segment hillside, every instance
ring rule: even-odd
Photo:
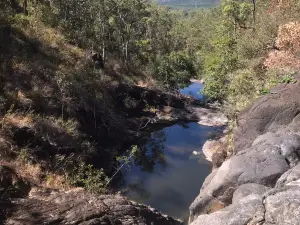
[[[13,1],[1,2],[0,29],[0,59],[1,64],[0,85],[0,117],[1,125],[0,130],[1,164],[10,167],[23,178],[29,180],[35,185],[52,188],[68,188],[76,186],[84,187],[90,191],[100,193],[106,193],[110,191],[110,179],[118,168],[119,164],[117,158],[127,150],[131,150],[131,143],[145,133],[151,130],[151,120],[158,121],[156,113],[165,106],[173,107],[182,110],[187,99],[183,99],[175,93],[166,92],[155,87],[156,83],[150,72],[140,70],[135,66],[142,62],[133,60],[129,63],[123,54],[123,49],[116,49],[119,45],[116,39],[107,46],[115,51],[108,51],[104,69],[97,69],[92,57],[90,45],[85,44],[93,41],[96,45],[98,36],[86,38],[77,33],[77,28],[69,24],[53,24],[55,14],[52,15],[48,4],[28,5],[28,11],[24,11],[23,5]],[[137,51],[131,51],[131,43],[127,43],[128,47],[126,57],[136,57]],[[44,13],[48,9],[50,19]],[[149,68],[145,62],[144,68]],[[189,76],[183,79],[189,81]],[[115,29],[121,29],[115,25]]]

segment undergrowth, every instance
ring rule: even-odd
[[[14,9],[7,7],[4,13],[2,7],[0,12],[0,148],[1,164],[10,166],[23,176],[31,180],[34,184],[52,188],[70,188],[74,186],[83,187],[92,192],[105,193],[109,190],[108,177],[112,175],[115,151],[108,148],[117,146],[119,141],[123,141],[127,125],[124,119],[126,115],[119,106],[119,101],[114,90],[123,80],[133,85],[136,81],[145,79],[142,75],[132,75],[131,71],[118,60],[107,62],[106,69],[102,70],[95,70],[89,50],[71,44],[61,30],[52,28],[39,19],[39,12],[28,15],[17,13]]]

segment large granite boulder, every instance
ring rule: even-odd
[[[248,225],[252,224],[252,225],[256,224],[264,218],[264,208],[263,203],[262,196],[256,195],[251,195],[235,204],[233,204],[221,210],[211,214],[199,216],[195,221],[190,224],[192,225]]]
[[[244,184],[238,187],[236,191],[235,191],[233,195],[232,202],[234,204],[241,200],[242,200],[248,196],[253,194],[262,196],[264,194],[271,189],[267,187],[266,186],[254,183],[246,183],[248,184]]]
[[[243,197],[238,201],[223,209],[214,213],[207,215],[201,215],[190,225],[292,225],[300,225],[300,182],[297,184],[292,184],[285,187],[286,188],[273,189],[269,191],[265,187],[263,192],[255,193]]]
[[[284,84],[280,85],[272,90],[271,93],[266,95],[259,99],[241,113],[238,118],[238,128],[234,131],[235,143],[235,148],[238,152],[251,146],[254,140],[259,136],[268,132],[276,132],[281,129],[288,125],[292,128],[297,128],[292,131],[297,133],[300,131],[298,127],[300,120],[300,90],[299,77],[297,77],[298,82],[294,84]]]
[[[299,197],[300,187],[300,81],[295,84],[281,85],[273,90],[267,95],[258,100],[238,117],[238,126],[234,132],[235,148],[235,154],[225,162],[209,176],[201,189],[199,194],[190,207],[190,223],[194,225],[225,225],[276,224],[280,225],[291,224],[300,224],[300,195]],[[216,212],[211,207],[217,203],[225,206]]]

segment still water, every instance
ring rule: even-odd
[[[185,88],[180,90],[180,93],[183,94],[191,96],[195,98],[196,99],[200,100],[204,99],[204,96],[203,95],[199,93],[202,88],[203,88],[203,84],[202,84],[198,82],[195,82],[193,83],[189,86]]]
[[[136,144],[139,148],[138,154],[132,161],[132,165],[122,171],[123,177],[123,181],[121,191],[132,200],[149,205],[171,216],[178,218],[183,219],[187,222],[189,214],[189,206],[197,195],[204,180],[211,171],[211,165],[203,157],[194,155],[192,151],[200,151],[204,143],[215,129],[211,127],[202,126],[195,122],[178,124],[165,128],[139,140]],[[202,98],[202,96],[198,96],[199,88],[201,84],[197,83],[190,86],[182,90],[182,93],[189,94],[198,98]]]

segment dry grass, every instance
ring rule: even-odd
[[[281,71],[285,71],[296,70],[300,69],[300,60],[299,56],[300,52],[300,22],[296,21],[297,22],[290,22],[279,27],[278,34],[276,41],[276,45],[280,50],[271,51],[263,64],[269,69],[278,69]]]
[[[55,174],[50,172],[44,171],[42,170],[40,165],[23,162],[22,160],[16,160],[10,161],[4,160],[0,160],[0,165],[6,166],[14,170],[18,177],[28,181],[33,185],[31,186],[37,186],[45,188],[56,189],[65,190],[69,190],[73,188],[71,185],[69,185],[65,177],[65,176]]]
[[[124,124],[123,115],[119,115],[115,107],[114,97],[107,90],[125,80],[134,83],[143,78],[140,74],[129,71],[125,65],[121,64],[116,60],[108,60],[106,70],[94,70],[93,63],[87,50],[71,45],[60,30],[47,27],[43,22],[33,15],[29,16],[18,14],[8,24],[11,28],[11,34],[6,37],[7,45],[1,45],[5,50],[1,56],[6,60],[1,71],[4,81],[5,103],[0,110],[0,154],[1,158],[0,165],[6,165],[14,169],[20,177],[30,181],[36,185],[50,188],[69,189],[64,173],[70,173],[80,160],[85,160],[95,152],[97,141],[101,142],[98,137],[107,130],[115,132],[111,129],[122,130]],[[85,111],[89,117],[94,117],[95,123],[84,129],[82,124],[91,123],[88,118],[83,118]],[[140,84],[148,87],[153,85],[153,79],[146,80]],[[79,110],[85,109],[84,114]],[[87,113],[93,112],[92,116]]]
[[[15,25],[27,35],[40,41],[45,46],[49,46],[53,50],[58,50],[63,57],[66,61],[75,63],[77,59],[84,56],[84,50],[77,47],[73,45],[67,43],[65,37],[59,30],[47,27],[37,18],[33,16],[27,17],[23,15],[17,15],[16,18],[17,22]],[[24,25],[21,28],[20,24]],[[24,21],[21,24],[20,21]]]
[[[271,13],[278,9],[282,9],[291,7],[292,1],[293,0],[272,0],[270,4],[270,6],[268,10],[267,9],[267,13]]]
[[[33,119],[32,116],[34,116],[30,113],[26,114],[16,113],[8,113],[10,114],[6,114],[2,120],[2,124],[5,125],[11,125],[15,127],[21,128],[22,127],[32,127],[33,123]]]
[[[62,120],[61,118],[49,117],[41,118],[41,117],[30,112],[29,113],[13,112],[8,112],[2,119],[2,125],[0,131],[4,133],[8,133],[8,136],[1,135],[0,142],[0,147],[1,151],[0,154],[1,158],[0,165],[4,165],[11,168],[22,178],[29,181],[35,185],[47,188],[58,189],[69,189],[71,188],[66,179],[65,175],[56,174],[56,170],[43,169],[32,153],[32,149],[25,147],[21,148],[15,145],[14,141],[10,140],[11,132],[11,128],[29,128],[36,132],[42,136],[50,136],[54,139],[56,136],[58,141],[60,137],[69,139],[70,137],[75,138],[79,136],[77,124],[74,120]]]
[[[146,78],[145,80],[141,80],[137,82],[137,86],[147,88],[151,88],[149,89],[156,87],[157,85],[154,79],[152,78]]]
[[[41,186],[45,188],[57,189],[62,190],[71,190],[73,187],[69,184],[68,183],[65,176],[55,174],[51,173],[47,173],[46,175],[46,179],[42,182],[40,186]]]
[[[285,50],[281,51],[274,51],[270,52],[267,58],[264,63],[265,66],[269,69],[278,69],[282,71],[289,71],[293,69],[300,69],[300,58],[295,55],[290,51],[286,51]]]

